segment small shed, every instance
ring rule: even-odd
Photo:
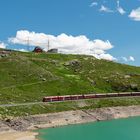
[[[58,53],[58,49],[54,48],[55,49],[51,49],[46,52],[50,53]]]
[[[34,52],[38,53],[42,53],[43,51],[43,49],[39,47],[35,47],[33,51]]]

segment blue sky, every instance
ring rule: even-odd
[[[14,37],[16,38],[17,31],[25,30],[31,32],[39,33],[43,33],[47,35],[59,36],[63,33],[67,35],[66,37],[71,35],[74,37],[72,38],[82,35],[86,36],[89,40],[96,40],[96,39],[104,41],[108,40],[113,47],[109,49],[103,49],[104,52],[116,58],[118,62],[120,62],[140,66],[140,59],[139,55],[140,49],[140,41],[139,37],[140,31],[140,1],[138,0],[129,1],[123,0],[118,1],[116,0],[54,0],[0,0],[0,38],[1,44],[3,43],[8,44],[7,48],[25,49],[26,44],[14,42],[8,42],[8,38]],[[98,44],[101,44],[95,41],[93,45]]]

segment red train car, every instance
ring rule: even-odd
[[[121,97],[136,96],[140,96],[140,92],[125,92],[123,93],[114,93],[100,94],[92,94],[78,95],[73,95],[59,96],[51,96],[45,97],[43,98],[43,102],[52,102],[63,101],[67,101],[78,100],[85,99],[100,98],[104,98],[117,97]]]

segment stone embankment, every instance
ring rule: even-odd
[[[6,131],[10,130],[23,131],[32,130],[38,128],[50,127],[54,127],[62,125],[74,124],[81,123],[91,122],[98,121],[116,119],[121,118],[125,118],[135,116],[140,116],[140,106],[131,106],[127,107],[114,107],[102,108],[91,110],[86,110],[68,111],[56,113],[52,113],[46,114],[36,115],[25,117],[14,118],[10,118],[3,120],[0,121],[0,131]]]
[[[22,117],[10,119],[1,120],[0,123],[0,138],[1,140],[5,140],[6,139],[2,139],[2,133],[5,137],[7,136],[3,134],[6,133],[8,138],[8,131],[10,135],[12,135],[11,133],[15,134],[16,133],[14,132],[19,133],[19,137],[23,132],[26,134],[25,136],[27,137],[27,131],[30,132],[30,130],[33,130],[41,128],[55,127],[65,125],[74,124],[91,122],[107,120],[122,118],[124,118],[136,116],[140,116],[140,106],[131,106],[127,107],[113,107],[103,108],[91,110],[86,110],[68,111],[48,114],[36,115],[26,117]],[[31,137],[31,133],[28,133],[29,135],[29,140],[32,138],[33,140],[33,136]],[[34,140],[36,134],[34,133],[32,133],[34,136]],[[14,137],[13,140],[15,140]]]

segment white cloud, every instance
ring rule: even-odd
[[[140,7],[136,9],[133,9],[129,15],[129,19],[130,17],[131,19],[136,21],[140,21]]]
[[[129,60],[125,57],[121,57],[123,61],[127,62]]]
[[[90,7],[93,7],[98,5],[98,3],[96,2],[92,2],[90,5]]]
[[[13,49],[16,51],[27,52],[29,51],[25,49]]]
[[[129,56],[129,61],[135,61],[135,58],[133,56]]]
[[[120,6],[120,2],[118,1],[117,1],[117,11],[122,15],[123,15],[127,12]]]
[[[5,43],[1,42],[0,43],[0,48],[1,48],[5,49],[7,45]]]
[[[112,60],[117,61],[117,59],[112,56],[113,55],[103,53],[99,55],[99,56],[100,59],[104,59],[112,61]]]
[[[98,10],[101,12],[105,12],[110,13],[115,12],[113,10],[109,9],[110,8],[103,6],[105,5],[101,5],[101,8]]]
[[[46,50],[48,49],[48,39],[50,43],[50,49],[55,48],[57,48],[59,53],[70,54],[81,54],[90,55],[94,56],[99,59],[116,60],[116,58],[105,52],[108,50],[113,48],[113,45],[108,40],[104,41],[99,39],[91,40],[86,37],[87,36],[82,35],[76,36],[68,35],[64,34],[64,33],[57,36],[44,34],[45,33],[40,33],[30,32],[26,30],[20,30],[22,31],[17,31],[16,37],[9,38],[9,42],[11,43],[25,45],[35,46],[39,46]]]
[[[127,12],[121,7],[118,7],[117,9],[120,14],[123,15]]]
[[[133,61],[134,63],[135,59],[133,56],[129,56],[128,58],[126,57],[121,57],[122,60],[126,62],[128,62]]]

